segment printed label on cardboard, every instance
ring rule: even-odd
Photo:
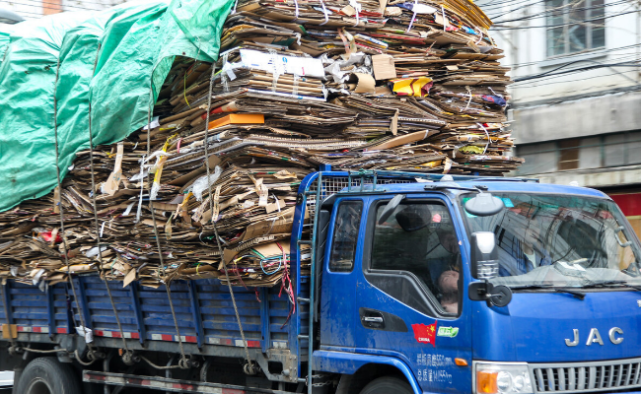
[[[281,55],[273,56],[270,54],[248,49],[240,49],[241,61],[246,67],[254,68],[269,72],[273,72],[275,68],[282,71],[287,74],[295,74],[301,76],[305,76],[323,78],[325,75],[323,64],[320,59],[300,57],[286,56]]]

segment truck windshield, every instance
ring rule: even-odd
[[[513,193],[492,193],[503,200],[506,208],[497,215],[486,217],[476,217],[463,209],[470,233],[478,231],[490,231],[495,234],[499,255],[499,276],[491,280],[494,285],[502,284],[512,288],[579,287],[620,287],[641,285],[641,278],[639,274],[639,249],[634,237],[624,225],[625,219],[618,208],[612,201],[586,197]],[[474,195],[466,195],[461,200],[462,205]]]

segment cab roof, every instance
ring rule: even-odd
[[[453,195],[469,192],[459,188],[480,188],[488,191],[503,192],[537,193],[570,195],[610,199],[608,195],[598,190],[576,186],[540,183],[536,178],[521,178],[499,177],[456,175],[430,174],[394,171],[383,171],[361,170],[357,172],[341,172],[337,171],[321,172],[324,177],[348,177],[347,185],[353,184],[351,180],[360,179],[360,183],[365,185],[363,189],[358,186],[342,189],[340,193],[372,193],[371,184],[376,184],[376,189],[389,193],[403,193],[433,191],[441,191]],[[454,186],[450,188],[444,187],[447,185]]]
[[[538,193],[572,195],[610,199],[606,194],[598,190],[583,187],[529,182],[507,181],[477,181],[471,180],[454,182],[454,184],[464,188],[487,188],[487,191],[506,192]],[[450,182],[416,182],[418,183],[390,184],[379,185],[378,188],[383,189],[390,193],[399,192],[417,192],[434,191],[426,189],[426,185],[435,184],[453,184]],[[461,190],[454,188],[449,189],[435,189],[442,191],[447,191],[454,194],[466,193],[466,190]]]

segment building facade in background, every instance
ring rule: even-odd
[[[598,188],[611,195],[621,207],[637,232],[641,237],[641,77],[639,63],[641,56],[641,17],[639,0],[486,0],[478,4],[496,21],[491,33],[500,47],[505,49],[504,65],[512,67],[511,77],[516,81],[510,88],[511,100],[508,113],[517,146],[515,154],[527,160],[515,175],[540,178],[542,182],[564,184],[575,182],[582,186]]]

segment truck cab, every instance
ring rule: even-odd
[[[351,186],[323,200],[316,209],[314,267],[312,325],[315,334],[311,370],[343,375],[337,393],[411,393],[466,392],[494,394],[636,391],[641,385],[641,349],[637,332],[641,318],[641,282],[638,266],[641,257],[638,240],[613,200],[599,191],[579,187],[550,185],[519,179],[449,177],[402,184],[386,184],[375,176],[369,186],[362,175],[360,187]]]

